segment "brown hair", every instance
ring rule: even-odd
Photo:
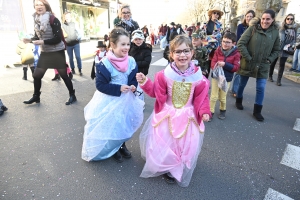
[[[232,43],[236,42],[237,38],[236,34],[232,32],[226,32],[223,36],[223,38],[228,38],[226,39],[232,40]]]
[[[282,23],[282,27],[280,28],[285,29],[286,21],[287,17],[292,16],[293,17],[293,21],[292,24],[295,24],[295,18],[294,14],[290,13],[285,17],[285,18],[283,22]]]
[[[129,34],[124,30],[126,29],[120,28],[115,28],[110,32],[109,41],[111,45],[111,43],[116,44],[118,41],[120,36],[124,35],[125,36],[129,37]]]
[[[129,9],[130,13],[130,17],[131,16],[131,12],[130,5],[126,4],[125,4],[121,6],[118,13],[119,18],[122,18],[122,10],[125,8]]]
[[[193,50],[193,46],[191,41],[190,38],[185,35],[177,35],[174,39],[170,41],[169,49],[170,55],[169,53],[169,58],[172,63],[173,59],[171,56],[171,55],[175,49],[177,47],[184,43],[188,46],[189,46],[191,50]]]
[[[250,25],[246,23],[246,15],[249,15],[247,14],[252,13],[254,19],[255,15],[255,12],[252,10],[248,10],[244,16],[244,19],[242,23],[244,26],[248,26]]]
[[[39,1],[43,3],[42,4],[45,6],[46,10],[47,11],[53,14],[54,14],[52,11],[51,7],[48,1],[46,0],[33,0],[33,6],[35,9],[35,1]]]

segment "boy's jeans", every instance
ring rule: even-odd
[[[293,63],[292,67],[295,71],[296,70],[300,71],[300,49],[296,49],[296,50],[293,56]]]
[[[265,88],[267,80],[268,79],[260,78],[256,78],[256,89],[255,104],[259,105],[263,105],[264,95]],[[240,75],[240,82],[237,93],[237,98],[242,98],[243,96],[244,89],[247,84],[249,78],[248,76],[244,76]]]
[[[236,73],[235,73],[232,81],[233,83],[232,84],[231,91],[233,94],[237,94],[237,92],[240,80],[240,75]]]
[[[69,61],[71,69],[74,70],[75,68],[73,54],[73,49],[74,51],[77,63],[78,70],[82,68],[82,64],[80,54],[80,45],[79,43],[73,46],[67,46],[66,49],[69,57]]]

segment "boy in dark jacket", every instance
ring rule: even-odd
[[[199,30],[195,31],[197,32],[192,33],[192,43],[195,49],[193,57],[193,62],[194,60],[195,65],[201,67],[202,74],[207,78],[208,78],[208,67],[209,69],[208,55],[207,48],[202,44],[202,40],[206,38],[205,37],[203,33]]]
[[[210,106],[210,110],[213,116],[215,109],[216,102],[219,98],[220,104],[220,113],[218,117],[220,119],[225,119],[226,107],[226,96],[228,89],[230,86],[230,82],[232,81],[234,72],[238,71],[240,67],[240,54],[235,46],[236,42],[236,34],[235,34],[231,32],[226,32],[223,37],[222,40],[222,46],[218,47],[214,54],[213,58],[211,62],[211,69],[213,70],[216,66],[220,66],[223,69],[225,77],[227,84],[227,91],[225,92],[218,87],[218,82],[213,76],[213,72],[212,74],[211,87]]]
[[[138,72],[141,72],[146,75],[148,73],[152,57],[152,46],[149,44],[145,43],[144,39],[145,40],[143,32],[140,30],[134,30],[131,36],[132,37],[131,44],[131,49],[130,47],[129,55],[132,56],[135,60],[137,64],[138,68]],[[140,99],[144,100],[144,96],[143,91],[138,85],[136,92],[136,96],[137,94],[140,98]]]

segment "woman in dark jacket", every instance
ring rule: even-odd
[[[145,39],[142,31],[140,30],[135,30],[132,34],[132,38],[131,43],[132,41],[131,47],[129,53],[129,55],[133,57],[135,60],[138,67],[138,72],[141,72],[146,75],[148,72],[150,65],[152,57],[152,47],[150,44],[146,44],[144,40]],[[137,94],[140,98],[140,99],[144,100],[143,90],[138,86],[137,89]]]
[[[238,110],[243,110],[243,106],[242,104],[244,88],[246,87],[249,77],[256,78],[256,94],[253,115],[259,122],[265,120],[261,114],[262,106],[263,108],[264,93],[270,65],[278,56],[280,50],[279,41],[279,35],[277,26],[275,20],[275,12],[270,9],[264,11],[262,15],[261,19],[257,18],[253,18],[249,23],[249,27],[243,34],[238,42],[237,46],[242,56],[240,64],[240,70],[237,72],[240,76],[240,81],[237,93],[236,100],[236,106]]]
[[[278,69],[277,85],[280,86],[282,85],[281,82],[285,66],[285,64],[289,55],[288,53],[284,52],[284,49],[291,45],[291,47],[295,44],[296,40],[296,33],[295,24],[294,19],[295,21],[295,16],[292,14],[288,14],[282,24],[282,26],[279,31],[280,41],[280,52],[278,56],[280,57],[279,70]],[[276,63],[278,59],[277,57],[272,63],[270,67],[269,75],[269,79],[267,79],[271,82],[273,82],[273,74]]]
[[[238,42],[241,36],[249,26],[249,23],[252,18],[255,17],[255,12],[252,10],[248,10],[244,17],[243,23],[239,24],[237,28],[237,40]],[[234,77],[232,82],[233,82],[232,86],[231,91],[234,97],[236,97],[236,95],[240,79],[240,78],[239,74],[235,73]]]
[[[125,5],[121,6],[119,14],[120,21],[114,26],[119,27],[121,27],[125,29],[129,34],[130,35],[131,35],[133,31],[139,29],[139,26],[137,22],[133,20],[132,21],[131,14],[132,16],[131,12],[130,7],[129,5]]]

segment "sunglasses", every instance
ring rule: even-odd
[[[130,12],[122,12],[122,14],[130,14]]]
[[[286,18],[286,20],[294,21],[293,20],[295,19],[293,18]]]
[[[220,15],[219,12],[213,12],[213,14],[218,15]]]

